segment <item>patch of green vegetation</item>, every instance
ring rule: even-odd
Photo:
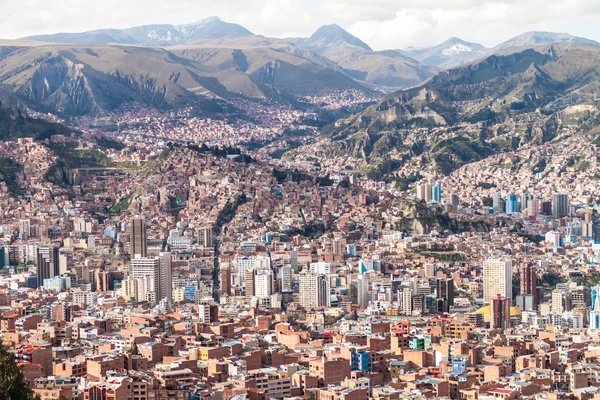
[[[131,198],[132,197],[128,196],[124,198],[118,203],[109,208],[109,213],[112,215],[117,215],[124,211],[125,211],[130,207],[131,203]]]
[[[101,147],[107,149],[113,149],[117,151],[123,150],[126,146],[124,144],[118,141],[108,138],[104,136],[102,136],[96,139],[96,143]]]
[[[71,168],[114,168],[119,167],[117,163],[100,151],[91,149],[77,149],[73,144],[51,143],[49,146],[66,165]]]
[[[453,252],[451,253],[447,253],[425,252],[421,252],[421,254],[425,256],[434,258],[438,261],[445,262],[463,262],[467,260],[466,254]]]
[[[510,109],[516,111],[520,111],[525,109],[526,107],[526,103],[522,101],[518,101],[520,102],[512,102],[510,106]]]
[[[397,159],[384,158],[380,162],[376,163],[367,169],[366,174],[369,179],[380,181],[385,180],[394,180],[391,176],[393,172],[394,172],[403,166],[406,161],[404,156],[403,158]]]
[[[270,153],[269,154],[271,158],[276,159],[280,159],[282,158],[284,154],[301,146],[301,142],[293,141],[289,141],[285,147],[276,150]]]
[[[6,184],[10,194],[14,196],[23,195],[23,189],[18,185],[17,180],[17,175],[23,170],[23,166],[19,164],[11,158],[0,157],[0,180]]]
[[[545,291],[554,290],[558,283],[565,283],[569,280],[566,277],[555,272],[548,272],[538,279],[538,286],[543,286]]]
[[[588,171],[591,166],[591,164],[589,161],[585,160],[581,160],[575,164],[575,170],[579,172],[584,172]]]
[[[500,119],[500,115],[496,113],[489,108],[486,107],[475,113],[466,118],[465,121],[469,123],[486,122],[493,123],[497,123]]]
[[[62,125],[48,122],[40,119],[30,118],[20,109],[7,103],[0,101],[0,140],[6,140],[24,137],[30,137],[36,140],[42,140],[49,139],[54,135],[60,134],[67,135],[71,133],[70,129]]]
[[[432,148],[432,152],[436,153],[434,159],[441,172],[447,175],[463,165],[469,163],[480,160],[494,153],[492,149],[480,139],[472,140],[463,136],[457,136],[457,137],[441,141]]]
[[[395,186],[396,189],[405,191],[409,189],[411,185],[423,179],[422,175],[418,173],[407,176],[399,177],[395,177],[391,179],[391,181]]]
[[[495,183],[485,182],[479,182],[476,187],[488,190],[491,189],[495,188],[497,187]]]
[[[105,193],[107,192],[107,189],[105,188],[88,188],[90,189],[85,189],[85,194],[89,194],[94,195]]]
[[[541,173],[545,170],[547,166],[547,162],[546,159],[542,158],[532,167],[532,171],[534,174]]]
[[[223,227],[225,225],[232,221],[236,213],[239,206],[247,202],[247,196],[243,193],[237,196],[234,201],[230,201],[226,203],[226,204],[217,217],[214,227],[215,234],[220,234]]]

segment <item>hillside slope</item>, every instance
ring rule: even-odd
[[[495,54],[477,63],[443,72],[418,87],[393,93],[382,100],[379,104],[349,118],[337,122],[322,150],[327,156],[346,155],[367,161],[372,164],[388,159],[397,167],[416,156],[423,155],[445,173],[467,163],[481,159],[497,152],[513,150],[529,143],[542,143],[560,137],[560,132],[574,120],[589,117],[590,112],[586,105],[594,102],[600,92],[600,46],[581,44],[560,44],[522,49],[515,53]],[[566,108],[570,110],[567,119]]]
[[[66,115],[97,115],[112,110],[126,102],[137,102],[147,106],[162,109],[184,105],[199,105],[204,109],[210,110],[219,107],[207,100],[205,96],[225,98],[240,95],[252,98],[275,96],[292,99],[301,96],[316,95],[335,90],[362,89],[360,85],[341,72],[319,64],[326,64],[326,60],[311,61],[299,54],[281,51],[266,45],[239,49],[224,46],[175,48],[171,51],[157,48],[100,45],[96,46],[46,45],[32,47],[0,46],[0,83],[17,95],[47,110]]]

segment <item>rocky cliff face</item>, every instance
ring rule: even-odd
[[[58,55],[49,58],[42,63],[33,74],[30,85],[23,87],[21,93],[37,103],[44,104],[56,109],[60,112],[66,112],[70,114],[80,115],[97,113],[98,108],[87,79],[83,72],[84,65],[75,63]]]

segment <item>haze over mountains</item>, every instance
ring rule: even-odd
[[[131,101],[162,109],[206,100],[206,96],[225,99],[240,96],[257,99],[270,98],[293,102],[302,97],[350,89],[392,91],[416,86],[445,70],[483,59],[497,52],[509,53],[514,48],[556,43],[597,43],[591,40],[564,34],[532,32],[521,35],[491,49],[457,38],[452,38],[437,46],[421,49],[375,51],[366,43],[335,24],[323,26],[308,38],[276,39],[255,35],[240,25],[224,22],[215,16],[195,23],[184,25],[153,25],[122,29],[105,29],[80,33],[64,33],[26,37],[24,41],[0,41],[0,85],[19,98],[42,109],[65,115],[98,115]]]
[[[242,26],[222,21],[217,17],[209,17],[209,18],[185,25],[150,25],[135,27],[128,29],[104,29],[78,33],[61,33],[46,35],[36,35],[25,38],[28,40],[72,44],[122,44],[148,46],[168,46],[197,43],[202,40],[229,37],[249,36],[253,34]]]

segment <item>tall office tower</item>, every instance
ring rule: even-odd
[[[532,204],[536,204],[539,209],[539,202],[537,198],[532,194],[527,193],[523,193],[520,197],[520,206],[521,212],[525,212]]]
[[[269,297],[273,292],[273,279],[271,270],[257,270],[254,277],[254,295],[258,297]]]
[[[94,270],[92,277],[93,275],[93,282],[95,289],[96,292],[105,292],[109,290],[108,286],[109,276],[108,278],[109,274],[108,271],[106,271],[102,270],[98,268]]]
[[[158,257],[148,257],[132,259],[131,264],[132,277],[142,283],[143,289],[138,284],[138,293],[141,299],[144,293],[152,292],[156,302],[166,299],[172,302],[172,283],[171,256],[171,252],[161,252]]]
[[[253,268],[252,270],[248,270],[244,272],[245,278],[245,291],[246,297],[251,297],[255,296],[254,283],[255,270]]]
[[[596,286],[597,287],[592,288],[592,308],[589,314],[589,327],[592,329],[600,329],[600,287]]]
[[[411,288],[405,287],[398,292],[399,314],[404,315],[411,315],[413,310],[412,307],[412,301],[413,291]]]
[[[346,250],[346,239],[342,238],[338,238],[333,240],[332,247],[332,252],[334,256],[342,256],[345,254]]]
[[[552,216],[557,219],[562,218],[568,215],[569,211],[569,199],[568,194],[559,194],[557,193],[552,195]]]
[[[419,184],[416,187],[417,200],[425,200],[425,185],[423,184]]]
[[[594,286],[590,288],[590,308],[594,308],[596,304],[597,299],[600,300],[600,286]]]
[[[536,198],[532,198],[528,200],[526,209],[523,209],[523,212],[529,217],[536,217],[542,212],[541,207],[541,201]]]
[[[587,239],[592,239],[594,236],[594,223],[592,222],[591,222],[586,221],[582,222],[582,235],[581,233],[582,238]]]
[[[491,329],[507,329],[510,325],[510,305],[512,299],[498,295],[491,299],[490,312],[490,325]]]
[[[541,200],[540,205],[541,214],[546,215],[552,215],[552,201],[542,201]]]
[[[551,312],[559,315],[572,310],[572,293],[567,290],[556,289],[552,291],[552,295]]]
[[[508,197],[506,204],[506,213],[508,214],[512,214],[517,213],[520,211],[519,206],[519,197],[511,193]]]
[[[131,258],[146,257],[147,255],[146,230],[145,219],[141,217],[133,217],[131,220],[131,235],[130,239],[131,243]]]
[[[310,272],[312,272],[318,274],[330,275],[331,268],[331,264],[326,262],[316,262],[314,263],[310,263],[309,268]]]
[[[59,252],[58,247],[50,245],[48,246],[40,246],[37,250],[37,269],[38,287],[43,286],[44,279],[52,278],[60,275]]]
[[[426,183],[428,184],[425,184],[425,200],[427,203],[431,202],[432,198],[432,186],[430,183]]]
[[[290,253],[290,264],[294,273],[298,273],[299,268],[298,267],[298,251],[292,250]]]
[[[231,294],[231,269],[229,265],[226,265],[220,268],[220,286],[221,294],[224,296],[230,296]]]
[[[362,308],[367,308],[369,305],[369,282],[365,275],[359,275],[358,278],[351,283],[351,295],[353,304],[358,304]]]
[[[445,300],[444,304],[444,308],[443,312],[449,312],[451,307],[454,305],[454,280],[451,278],[436,279],[436,298]]]
[[[454,194],[451,195],[451,200],[450,202],[452,206],[459,206],[459,199],[458,195]]]
[[[283,293],[288,293],[293,292],[293,273],[292,266],[288,264],[282,266],[280,271],[281,275],[281,282],[280,291]]]
[[[441,183],[438,183],[434,185],[432,189],[432,200],[436,202],[441,203],[442,201],[442,187]]]
[[[158,278],[159,262],[158,257],[146,257],[142,258],[131,259],[131,276],[135,279],[149,278],[152,282],[151,286],[152,288],[156,285],[154,281]]]
[[[330,279],[328,275],[320,274],[309,272],[300,273],[300,304],[305,308],[328,307],[331,305],[330,298]]]
[[[512,299],[512,260],[496,259],[490,258],[484,262],[483,278],[484,288],[484,302],[489,302],[498,295],[511,299]]]
[[[172,303],[172,256],[170,252],[159,252],[159,271],[158,275],[157,296],[157,301],[165,299]]]
[[[522,265],[520,271],[520,295],[529,295],[533,296],[533,309],[536,309],[539,303],[537,287],[537,277],[536,268],[534,263],[529,263]]]
[[[492,197],[493,207],[495,212],[503,212],[505,211],[504,206],[504,202],[503,200],[500,192],[496,192]]]
[[[214,247],[213,232],[212,227],[203,227],[198,230],[198,243],[204,247],[209,248]]]
[[[416,188],[417,192],[417,198],[426,202],[430,202],[432,199],[432,186],[429,182],[425,184],[418,184]]]
[[[19,239],[24,240],[28,240],[30,236],[31,232],[31,227],[30,220],[28,219],[21,219],[23,220],[19,220]]]

